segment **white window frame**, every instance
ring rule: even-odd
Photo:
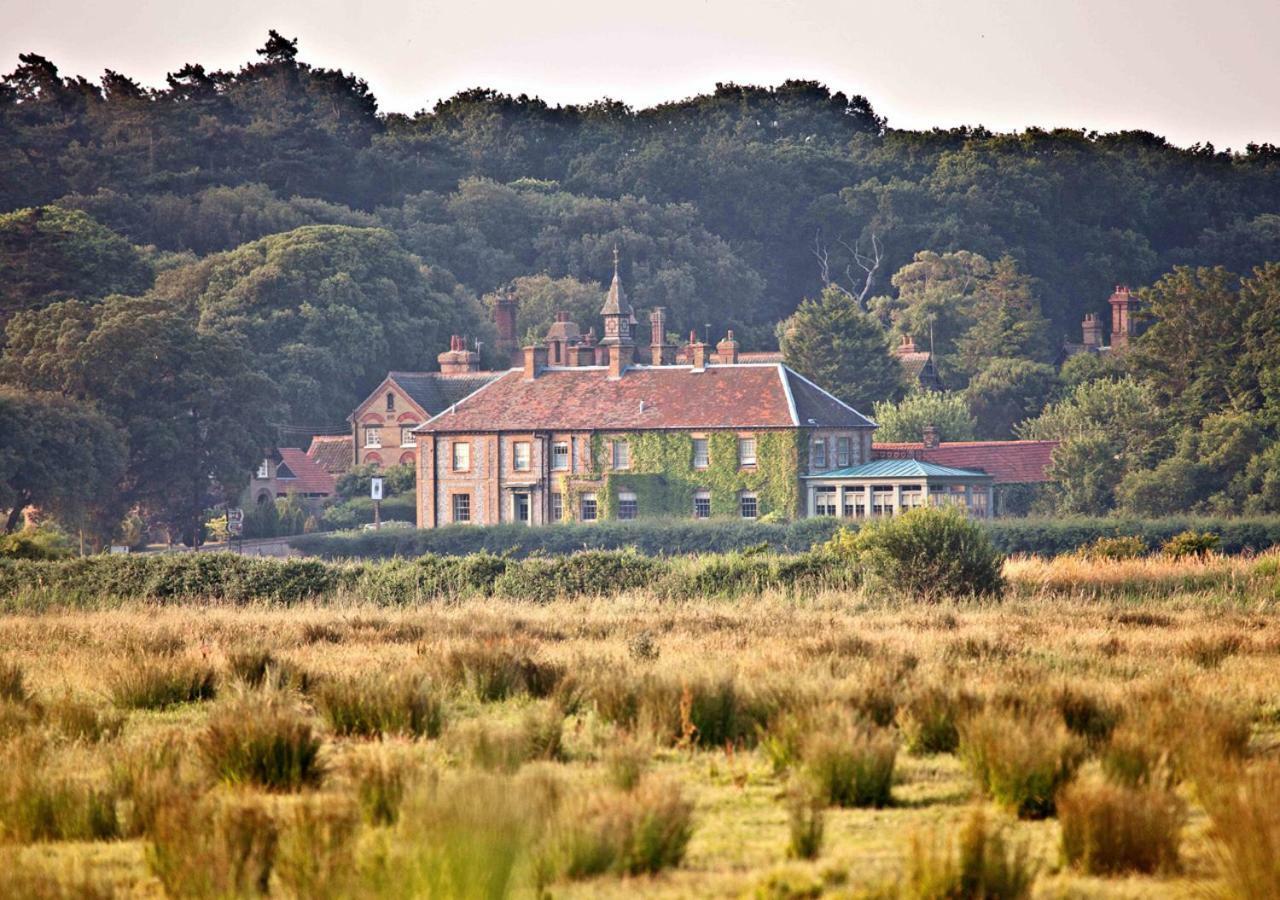
[[[563,494],[559,492],[552,492],[550,496],[550,511],[549,513],[551,522],[559,522],[563,520],[564,516]]]
[[[519,471],[523,472],[531,470],[532,466],[531,442],[525,441],[515,441],[512,446],[512,467],[514,471]],[[523,452],[523,465],[521,457]]]
[[[711,492],[708,490],[697,490],[693,496],[693,515],[695,519],[706,519],[711,517]],[[706,514],[700,514],[700,503],[705,502]]]
[[[451,444],[451,470],[457,472],[466,472],[471,470],[471,446],[470,442],[464,441],[453,441]],[[459,465],[459,450],[465,458],[463,461],[463,465]]]
[[[739,511],[741,518],[754,520],[759,518],[759,503],[758,496],[755,492],[749,491],[742,491],[739,495]],[[747,515],[746,510],[746,503],[750,500],[753,510],[753,515]]]
[[[404,448],[415,447],[414,429],[418,426],[416,424],[400,425],[401,439],[400,447]]]
[[[630,470],[630,465],[629,442],[625,439],[612,440],[611,453],[612,470]]]
[[[379,425],[365,425],[365,438],[364,447],[368,449],[382,449],[381,431],[383,426]]]
[[[580,521],[589,522],[597,521],[599,514],[598,499],[596,493],[583,493],[580,497],[579,511]],[[588,502],[590,505],[591,515],[587,516]]]
[[[555,442],[552,446],[552,458],[551,469],[557,471],[568,471],[571,467],[571,451],[569,442]]]
[[[259,465],[256,471],[256,478],[262,480],[267,480],[271,477],[269,460],[264,459]]]
[[[710,450],[709,439],[705,437],[696,437],[692,439],[693,443],[693,460],[692,464],[694,469],[703,470],[709,468],[710,454]],[[701,448],[701,454],[698,452]]]
[[[466,524],[471,522],[471,494],[466,492],[451,494],[451,520],[453,523]],[[458,516],[460,499],[464,503],[466,516],[461,518]]]
[[[848,437],[839,437],[836,441],[836,466],[840,468],[844,468],[852,465],[852,440]]]
[[[839,490],[833,486],[820,486],[814,488],[814,516],[835,516],[839,514]]]
[[[738,459],[740,467],[754,467],[757,462],[758,445],[755,436],[738,436]]]
[[[635,520],[638,516],[638,499],[636,494],[631,491],[620,491],[618,495],[618,514],[617,518],[620,520]],[[624,503],[628,511],[628,514],[624,514]]]
[[[811,447],[811,464],[813,468],[826,469],[828,465],[827,443],[824,438],[817,438],[813,440]]]

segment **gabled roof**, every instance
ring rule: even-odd
[[[459,374],[443,374],[439,372],[393,372],[388,373],[388,380],[392,381],[430,416],[439,413],[503,374],[502,372],[482,372]]]
[[[943,465],[982,470],[994,476],[995,483],[1039,483],[1051,480],[1047,473],[1057,441],[976,441],[972,442],[942,442],[936,447],[927,449],[919,442],[873,444],[872,457],[880,459],[915,459]]]
[[[349,470],[353,463],[353,438],[349,435],[313,435],[307,454],[323,470],[333,475],[342,474]]]
[[[512,369],[453,407],[435,416],[417,430],[424,432],[491,431],[710,429],[739,429],[813,427],[874,427],[874,423],[783,365],[712,365],[698,372],[687,366],[632,366],[621,378],[610,379],[607,367],[544,368],[533,381],[524,379],[523,369]]]
[[[988,473],[974,470],[957,468],[911,459],[881,459],[858,465],[806,476],[806,478],[822,479],[925,478],[990,478]]]
[[[324,470],[303,450],[296,448],[279,448],[277,452],[282,460],[277,472],[277,478],[289,482],[281,486],[289,490],[301,493],[331,495],[335,492],[336,484],[334,476]]]

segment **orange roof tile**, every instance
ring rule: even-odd
[[[959,468],[980,470],[992,475],[996,484],[1009,483],[1037,483],[1049,481],[1047,470],[1052,460],[1052,452],[1058,445],[1059,441],[975,441],[971,442],[941,442],[937,448],[925,449],[922,442],[903,442],[873,443],[871,457],[881,459],[914,459]]]

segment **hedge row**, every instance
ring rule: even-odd
[[[308,555],[332,559],[412,558],[427,554],[462,556],[483,552],[521,558],[531,555],[558,556],[588,549],[633,549],[647,556],[736,552],[764,545],[777,552],[798,553],[827,540],[842,523],[832,518],[814,518],[784,523],[662,521],[601,522],[591,525],[564,524],[531,528],[514,524],[495,526],[452,526],[428,530],[398,530],[305,535],[290,539],[291,546]],[[1050,555],[1069,553],[1103,536],[1133,535],[1141,537],[1151,550],[1159,547],[1172,536],[1186,530],[1206,531],[1219,535],[1221,553],[1260,551],[1280,543],[1280,517],[1233,519],[1182,517],[1153,520],[1114,518],[1049,519],[1002,519],[986,524],[993,542],[1003,553]]]
[[[544,602],[560,597],[598,596],[640,587],[664,600],[738,596],[770,589],[810,591],[824,587],[847,588],[856,585],[856,574],[838,558],[818,551],[786,556],[762,553],[713,554],[699,557],[659,558],[626,551],[587,551],[555,557],[505,558],[486,553],[450,557],[429,555],[413,560],[333,563],[315,559],[283,560],[244,557],[227,553],[203,553],[168,556],[99,556],[59,561],[0,561],[0,609],[9,610],[96,606],[132,601],[159,603],[206,602],[287,604],[349,596],[373,603],[393,605],[475,597],[493,597]]]

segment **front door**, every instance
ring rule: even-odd
[[[519,523],[524,524],[530,524],[530,495],[527,493],[518,493],[513,495],[514,515],[514,520]]]

